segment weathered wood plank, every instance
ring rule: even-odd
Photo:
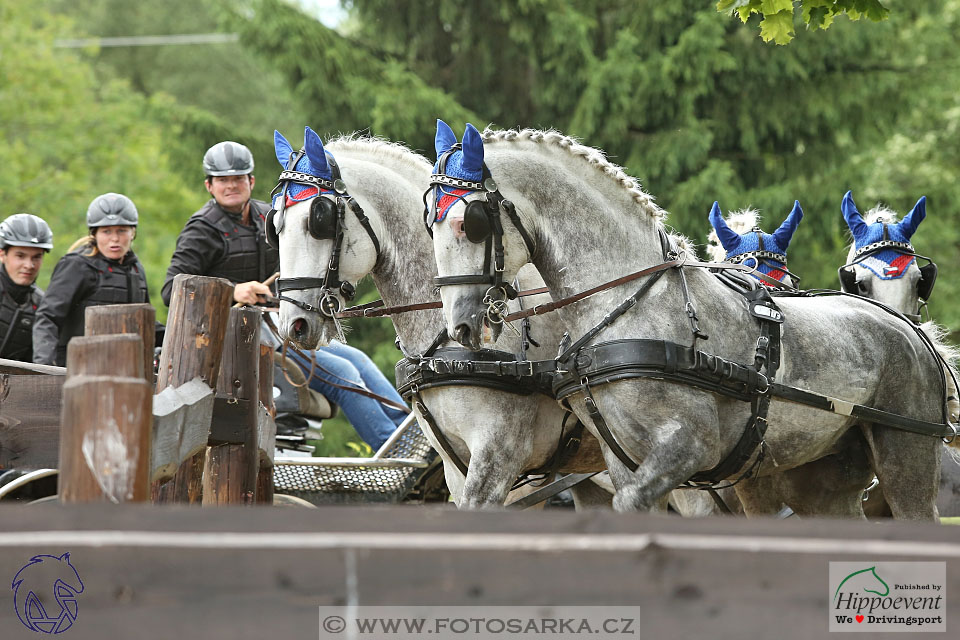
[[[156,318],[155,309],[148,303],[133,304],[103,305],[86,308],[85,313],[85,333],[88,337],[115,334],[136,334],[141,338],[142,364],[142,377],[150,384],[154,384],[153,363],[153,355],[155,342]]]
[[[25,470],[56,467],[58,459],[62,388],[65,380],[65,375],[13,375],[0,373],[0,469],[16,468]]]
[[[67,552],[84,584],[70,638],[128,637],[133,628],[138,638],[202,637],[217,640],[268,637],[319,637],[318,605],[474,605],[478,615],[495,616],[497,605],[628,606],[635,610],[637,638],[783,638],[789,640],[827,637],[828,567],[830,561],[945,560],[948,596],[960,589],[960,543],[953,528],[909,523],[884,525],[851,522],[715,519],[691,521],[638,514],[590,513],[471,513],[425,508],[222,509],[209,511],[90,505],[86,508],[0,507],[0,575],[14,575],[34,554]],[[12,607],[1,607],[0,626],[5,638],[36,637],[20,625]],[[947,597],[947,617],[952,623],[960,613],[960,599]]]
[[[213,389],[218,376],[233,287],[226,279],[180,274],[174,278],[173,290],[157,377],[157,393],[169,386],[175,387],[199,377]],[[199,503],[202,492],[202,473],[205,452],[200,452],[183,464],[173,480],[154,487],[154,500],[158,502],[180,502]]]

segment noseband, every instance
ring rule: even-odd
[[[279,248],[279,234],[283,229],[288,187],[292,183],[317,188],[318,194],[314,196],[306,228],[314,239],[333,239],[333,249],[323,278],[305,277],[281,278],[277,281],[279,300],[288,302],[306,311],[320,314],[333,319],[341,307],[337,293],[347,300],[353,299],[357,288],[348,281],[340,279],[339,273],[346,214],[347,209],[353,211],[372,241],[379,261],[381,252],[380,243],[367,217],[355,199],[347,194],[346,187],[335,159],[330,153],[326,153],[326,158],[331,170],[332,180],[296,171],[296,165],[306,152],[302,149],[291,156],[286,169],[280,174],[278,183],[271,193],[272,200],[279,194],[280,201],[279,208],[271,211],[266,218],[267,240],[271,245]],[[319,289],[320,293],[316,306],[282,295],[284,291]]]
[[[462,147],[459,143],[441,155],[438,161],[438,172],[431,175],[430,185],[424,194],[424,223],[429,235],[433,236],[432,226],[438,219],[439,192],[434,198],[431,206],[426,199],[431,191],[443,186],[484,193],[484,199],[467,202],[464,214],[464,233],[471,243],[485,245],[483,274],[458,275],[434,277],[435,287],[472,284],[490,285],[484,295],[483,304],[487,305],[486,318],[493,324],[501,324],[507,309],[507,301],[516,298],[516,289],[504,279],[505,258],[501,212],[505,212],[522,237],[530,257],[534,256],[534,244],[529,234],[522,224],[513,203],[502,196],[485,163],[482,168],[482,178],[479,182],[456,178],[445,175],[446,164],[452,154]],[[465,199],[458,194],[456,199]]]

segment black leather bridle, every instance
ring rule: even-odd
[[[340,310],[341,306],[337,293],[349,301],[355,296],[356,288],[354,284],[340,278],[340,259],[344,234],[346,211],[352,210],[373,242],[378,262],[381,254],[381,245],[368,219],[356,200],[348,194],[337,163],[332,154],[326,152],[326,159],[331,170],[332,180],[296,171],[295,167],[305,153],[304,149],[292,154],[285,170],[280,174],[277,186],[272,191],[271,198],[280,197],[279,209],[272,209],[266,219],[266,239],[271,245],[279,249],[279,235],[284,225],[287,191],[291,183],[314,187],[320,191],[312,202],[306,230],[316,239],[333,239],[333,249],[323,278],[305,277],[281,278],[277,280],[278,300],[288,302],[308,312],[315,312],[332,319]],[[282,295],[285,291],[319,289],[318,303],[313,305]],[[323,189],[333,194],[323,193]]]
[[[501,212],[505,212],[522,237],[531,260],[534,255],[535,246],[530,235],[521,222],[514,204],[502,196],[485,163],[482,168],[482,177],[480,182],[450,177],[445,174],[446,164],[453,153],[461,149],[459,142],[439,157],[437,172],[431,175],[430,185],[424,194],[424,224],[429,234],[433,236],[432,226],[437,221],[439,197],[434,197],[432,205],[427,199],[431,191],[442,185],[464,190],[484,193],[484,199],[467,202],[464,214],[464,232],[469,241],[476,244],[483,242],[485,246],[483,273],[434,277],[434,285],[439,288],[444,286],[474,284],[489,285],[482,300],[487,306],[487,318],[493,323],[501,323],[506,310],[507,301],[516,297],[516,289],[504,279],[505,258]]]
[[[928,263],[919,268],[921,276],[918,285],[918,296],[925,304],[930,298],[938,273],[938,267],[929,257],[916,253],[913,246],[908,242],[902,242],[890,240],[886,223],[883,223],[883,240],[864,246],[856,252],[852,261],[840,267],[838,273],[841,284],[841,290],[846,293],[861,295],[857,282],[856,273],[853,267],[868,258],[882,251],[892,249],[903,255],[911,256],[915,258],[924,260]]]

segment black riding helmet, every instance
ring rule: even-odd
[[[49,251],[53,245],[53,235],[51,229],[45,221],[37,216],[25,213],[19,213],[11,216],[0,223],[0,249],[5,249],[10,246],[34,247]]]
[[[217,144],[208,149],[203,158],[203,168],[205,176],[222,176],[245,175],[253,173],[254,167],[254,160],[252,154],[246,146],[232,141],[225,141]]]

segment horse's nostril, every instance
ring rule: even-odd
[[[300,337],[305,333],[306,325],[306,321],[302,318],[297,318],[293,323],[292,327],[295,334]]]
[[[454,333],[454,339],[458,342],[465,345],[469,342],[470,336],[470,328],[465,324],[460,324],[455,328]]]

